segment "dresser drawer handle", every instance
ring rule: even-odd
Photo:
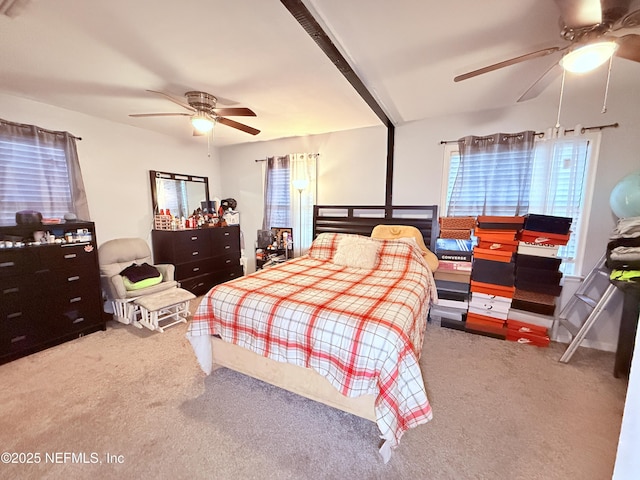
[[[229,236],[230,234],[230,232],[224,232],[225,237],[226,236]]]
[[[7,314],[7,319],[13,319],[18,318],[22,316],[22,312],[14,312],[16,313],[12,313],[8,315]]]
[[[0,268],[11,267],[15,266],[15,262],[13,262],[9,261],[11,262],[6,262],[0,263]]]
[[[23,336],[18,336],[11,339],[11,344],[16,343],[20,341],[22,341],[26,339],[26,335],[21,335]]]
[[[229,249],[232,247],[229,245],[225,245],[224,249],[225,247],[225,249]]]
[[[204,283],[202,282],[198,284],[197,283],[196,287],[200,287],[204,286]]]
[[[13,288],[11,288],[3,290],[3,294],[10,294],[17,293],[21,290],[17,287]]]
[[[71,276],[73,277],[68,277],[68,281],[70,282],[79,280],[80,278],[80,276]]]
[[[192,252],[192,256],[196,256],[200,254],[199,253],[198,251],[194,251],[196,252]]]
[[[77,324],[83,322],[85,319],[82,317],[80,317],[78,318],[74,320],[73,319],[73,324]]]
[[[191,239],[193,241],[197,240],[198,238],[198,236],[192,236]]]
[[[73,253],[74,254],[68,254],[64,255],[64,258],[67,259],[72,259],[77,257],[77,254]]]
[[[228,264],[232,262],[230,261],[232,260],[228,259],[224,262]]]
[[[81,301],[82,299],[82,297],[74,297],[69,300],[69,303],[76,303]]]
[[[198,272],[200,269],[199,267],[195,267],[191,270],[194,272]]]

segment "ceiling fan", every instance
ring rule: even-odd
[[[128,116],[133,117],[179,116],[187,116],[191,118],[191,123],[194,128],[193,135],[204,135],[212,130],[216,122],[242,131],[256,136],[261,131],[254,128],[227,118],[224,116],[257,116],[254,112],[248,108],[243,107],[225,108],[216,108],[217,98],[209,93],[197,91],[189,91],[184,94],[186,102],[163,92],[151,90],[146,91],[161,95],[178,105],[188,110],[188,112],[168,113],[153,113],[131,114]]]
[[[560,75],[563,69],[580,73],[589,71],[608,61],[613,55],[640,63],[640,2],[629,0],[554,0],[560,12],[561,38],[568,43],[539,50],[490,65],[455,77],[453,81],[457,82],[529,60],[561,52],[565,52],[559,62],[555,61],[528,89],[517,101],[521,102],[536,97]],[[588,65],[584,62],[589,58],[594,59],[593,63]]]

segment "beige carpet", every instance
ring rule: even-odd
[[[205,377],[197,365],[181,323],[162,334],[110,322],[106,330],[0,366],[0,451],[28,454],[14,459],[36,461],[39,454],[39,464],[0,464],[0,478],[95,479],[109,478],[316,479],[611,479],[626,390],[626,380],[613,378],[613,354],[580,348],[569,365],[556,362],[563,350],[560,344],[544,349],[429,326],[421,362],[435,420],[406,433],[389,464],[384,465],[377,455],[378,431],[374,424],[222,368]]]

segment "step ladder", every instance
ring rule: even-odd
[[[617,291],[617,287],[609,281],[610,272],[606,265],[606,254],[604,254],[593,269],[588,273],[575,293],[562,309],[554,326],[553,336],[557,339],[557,330],[560,325],[570,333],[572,340],[559,361],[567,364],[599,316]],[[587,317],[581,320],[581,324],[577,326],[570,321],[570,314],[576,311],[580,303],[586,305]]]

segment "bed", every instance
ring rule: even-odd
[[[387,207],[363,206],[315,206],[314,211],[314,241],[307,254],[212,288],[203,298],[190,323],[187,335],[203,370],[209,375],[214,364],[227,367],[328,405],[376,422],[384,440],[380,452],[386,463],[405,430],[430,421],[432,414],[418,361],[421,352],[429,305],[437,299],[433,277],[423,252],[414,238],[374,239],[369,237],[378,225],[401,225],[415,227],[427,246],[433,249],[437,232],[437,206]]]

